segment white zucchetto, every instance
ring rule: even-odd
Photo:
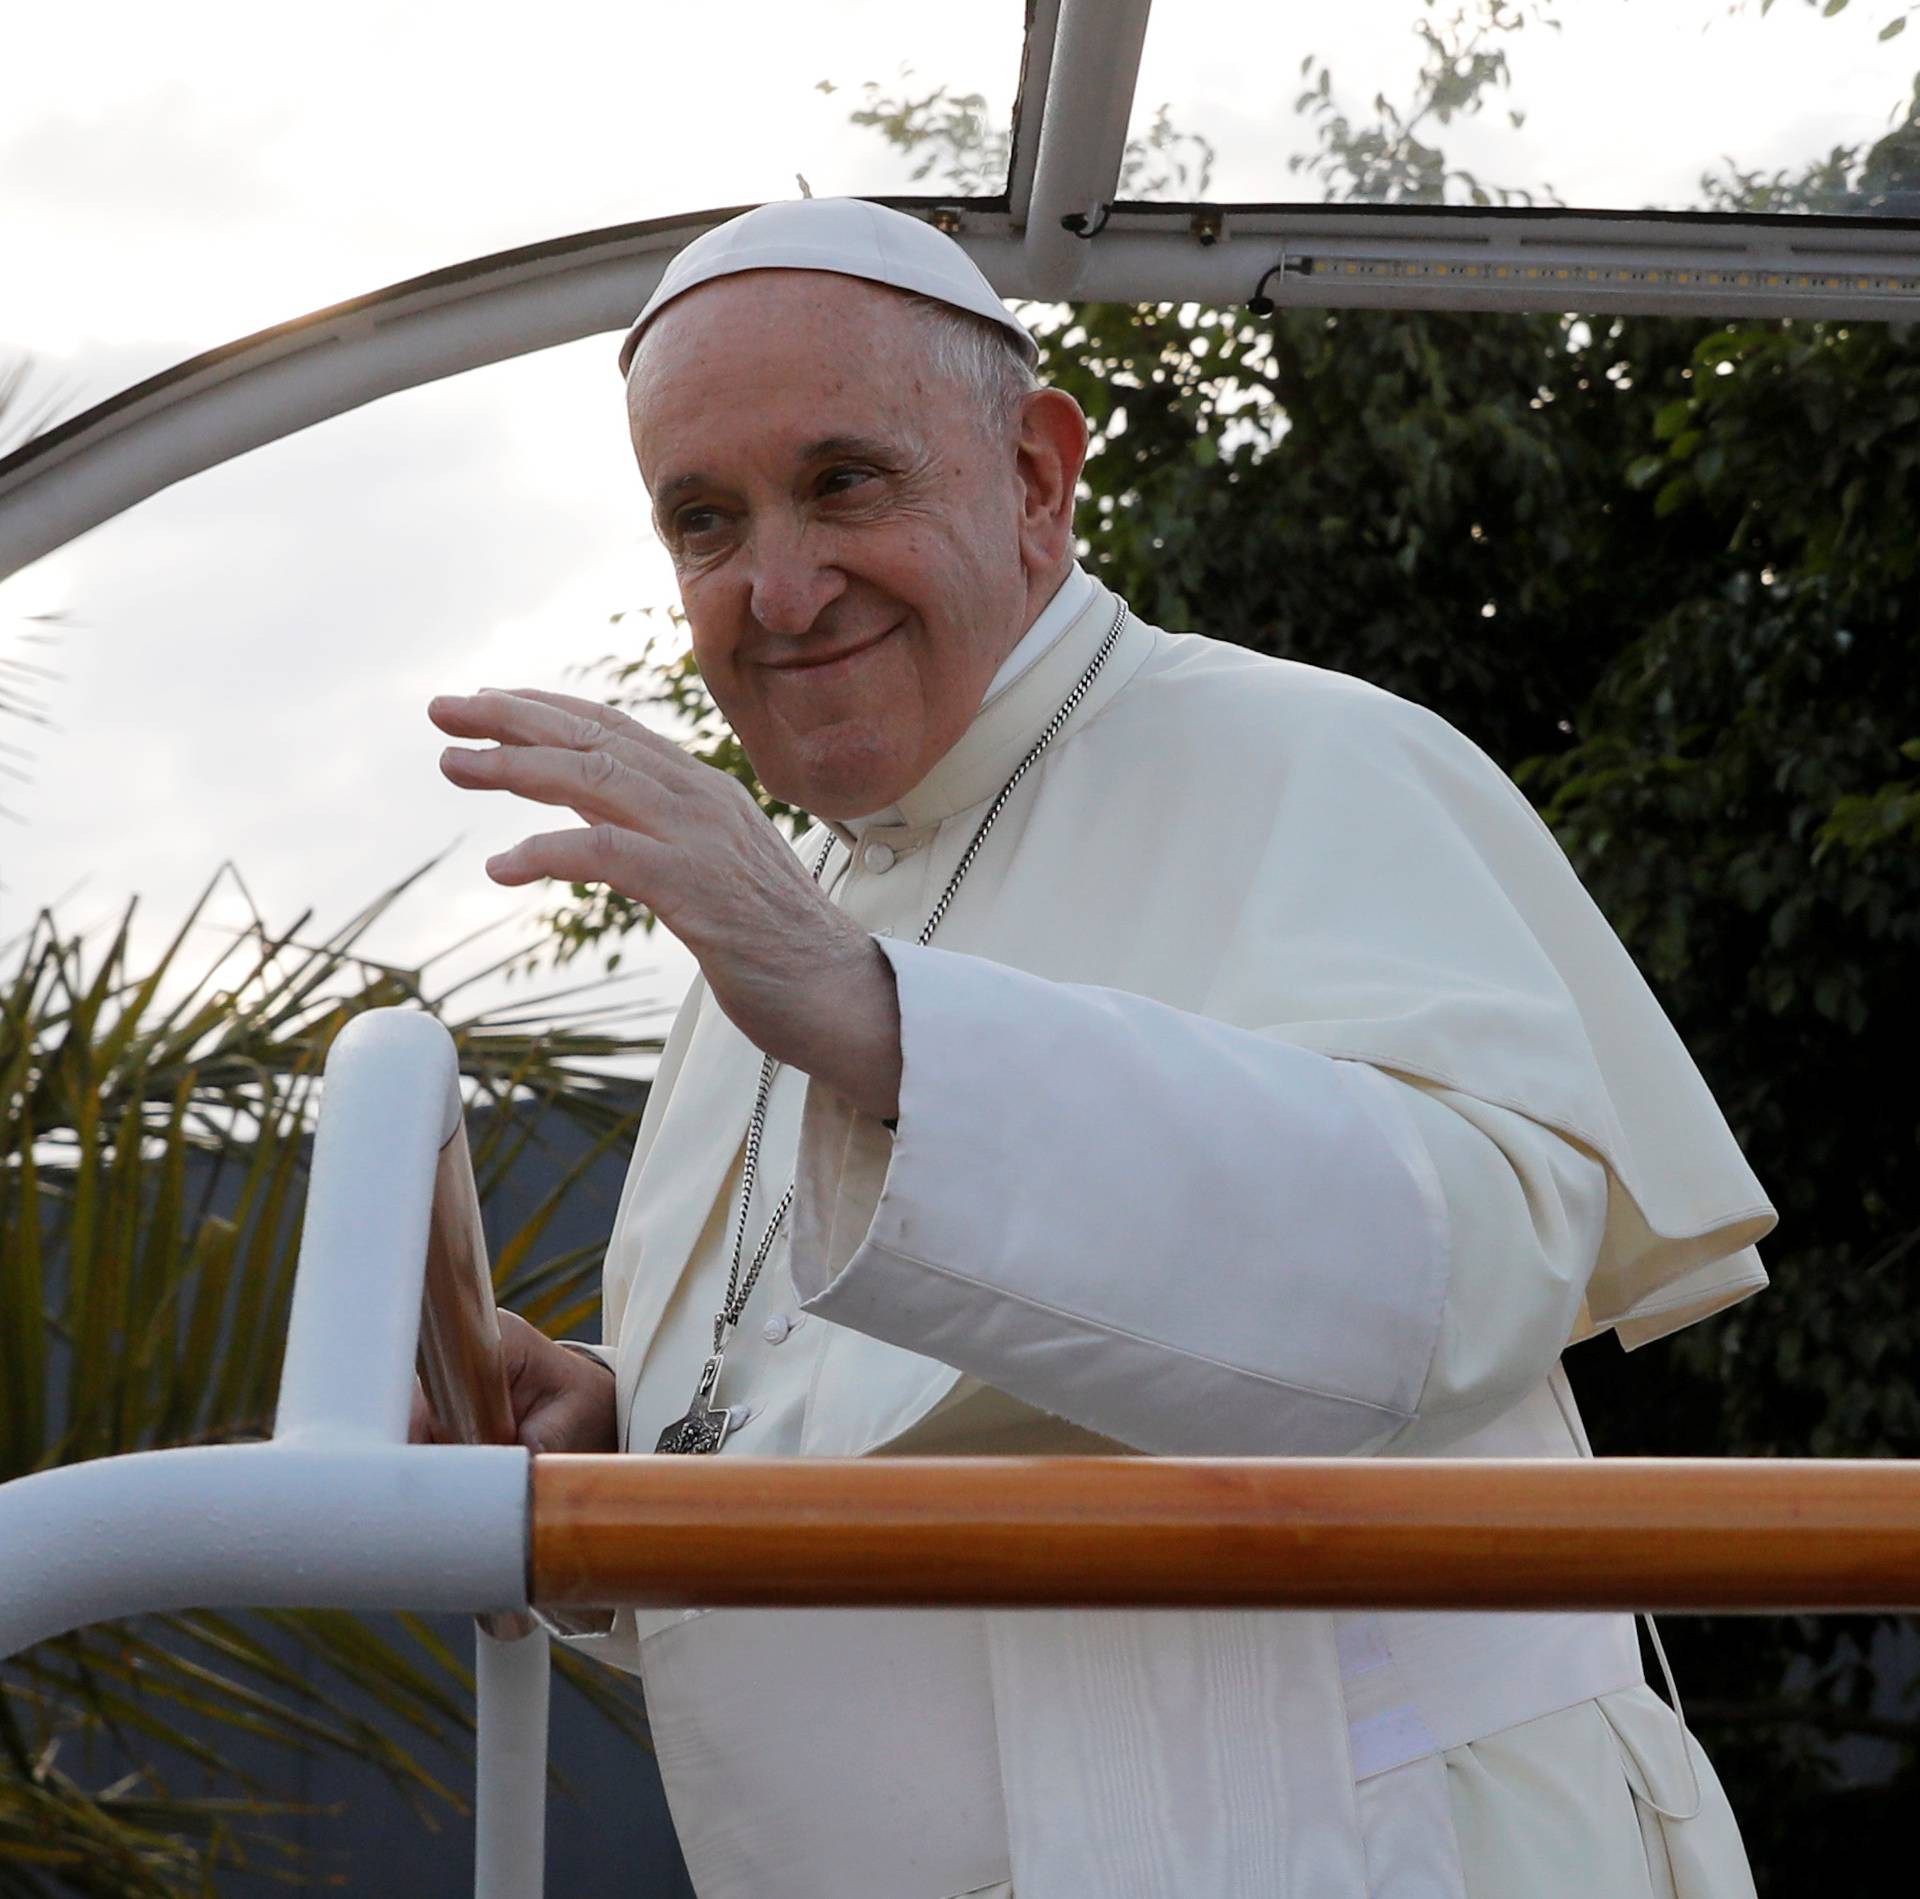
[[[773,203],[748,211],[702,234],[675,255],[623,341],[617,362],[624,377],[646,326],[667,303],[699,285],[729,275],[764,269],[813,270],[855,277],[942,302],[1000,324],[1017,341],[1030,365],[1038,360],[1038,347],[1030,333],[1005,307],[984,274],[955,240],[911,215],[860,199],[826,198]]]

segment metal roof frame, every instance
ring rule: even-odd
[[[1115,201],[1151,0],[1031,0],[1006,191],[988,198],[896,196],[879,200],[937,222],[965,246],[1004,297],[1045,301],[1242,302],[1261,294],[1274,305],[1909,320],[1920,310],[1920,219],[1273,203],[1179,204]],[[112,396],[0,459],[0,579],[179,480],[385,395],[628,325],[681,246],[748,206],[730,206],[581,233],[474,259],[384,288],[203,353]]]

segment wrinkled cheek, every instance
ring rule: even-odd
[[[677,569],[676,578],[694,660],[711,692],[731,691],[737,695],[739,681],[731,660],[737,644],[742,608],[735,588],[724,575]]]
[[[743,703],[735,683],[722,666],[702,664],[696,653],[696,664],[707,693],[725,721],[737,732],[741,731],[744,722],[751,719],[750,709]]]

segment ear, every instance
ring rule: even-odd
[[[1073,514],[1079,476],[1086,456],[1089,434],[1085,416],[1074,398],[1063,390],[1044,388],[1024,396],[1016,434],[1016,468],[1021,494],[1020,540],[1023,565],[1030,578],[1053,572],[1070,553],[1073,545]]]

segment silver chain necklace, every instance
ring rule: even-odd
[[[729,1279],[722,1307],[714,1317],[712,1354],[705,1360],[688,1410],[664,1429],[656,1444],[656,1454],[711,1454],[720,1450],[732,1425],[732,1409],[712,1404],[729,1342],[793,1202],[796,1183],[790,1183],[771,1215],[742,1279],[744,1248],[772,1085],[779,1065],[771,1055],[763,1057],[755,1100],[746,1136],[741,1188],[734,1223]],[[1085,696],[1117,642],[1128,611],[1122,602],[1101,644],[1082,675],[990,805],[916,939],[920,948],[928,945],[1012,793],[1062,729]],[[821,878],[834,845],[830,834],[811,871],[816,884]]]

